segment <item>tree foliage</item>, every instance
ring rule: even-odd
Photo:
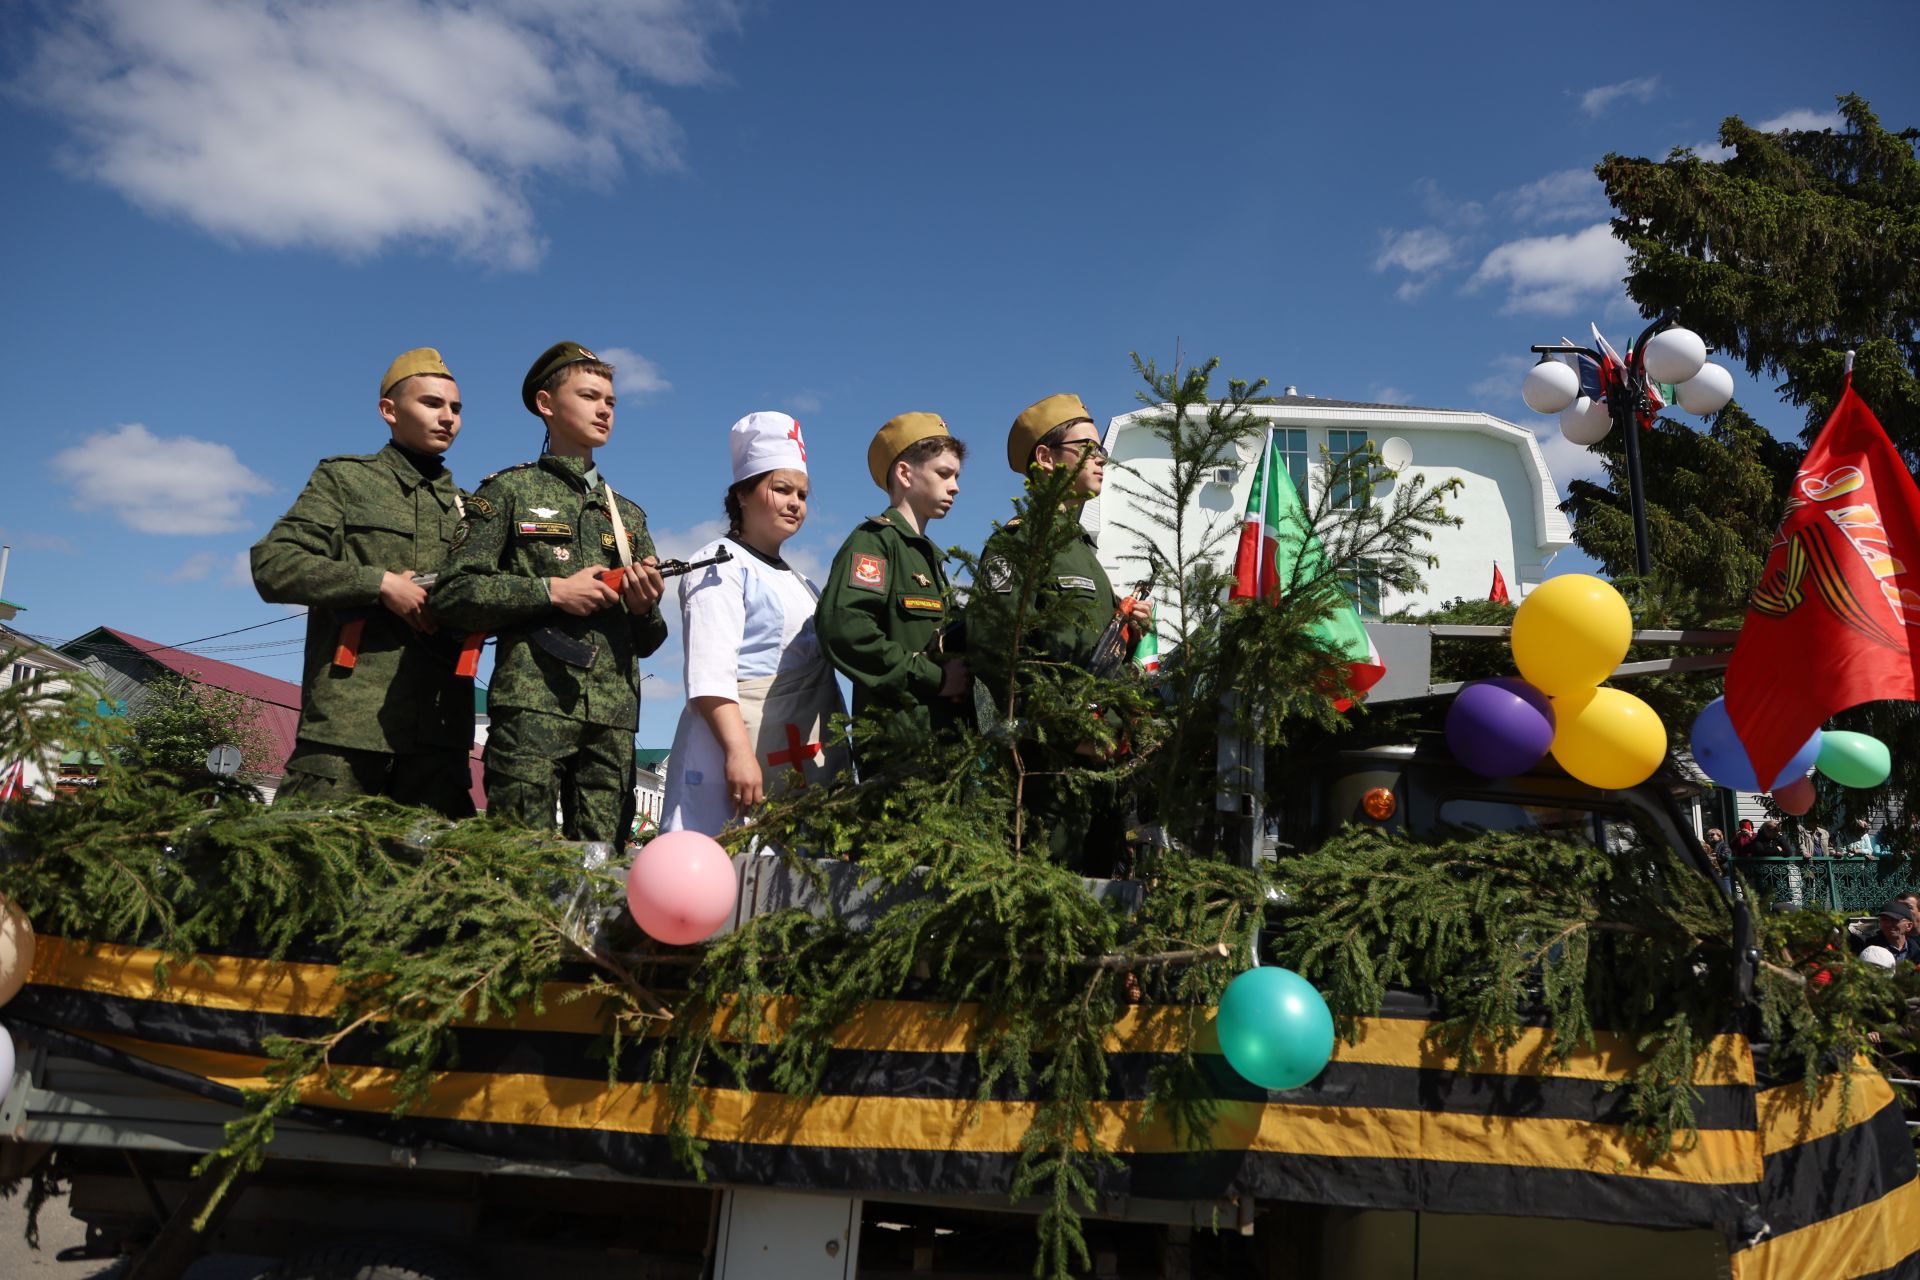
[[[1920,129],[1886,130],[1865,100],[1850,94],[1838,98],[1844,128],[1763,133],[1730,116],[1721,126],[1719,142],[1733,153],[1715,162],[1681,149],[1662,161],[1608,155],[1597,171],[1617,214],[1612,227],[1631,250],[1627,290],[1647,316],[1675,312],[1711,344],[1735,356],[1756,376],[1776,376],[1789,403],[1806,407],[1808,435],[1817,430],[1840,395],[1843,351],[1858,349],[1854,386],[1875,410],[1911,466],[1920,456]]]
[[[216,686],[194,682],[170,672],[149,683],[128,717],[129,740],[121,749],[123,757],[137,756],[145,765],[183,778],[206,774],[206,758],[213,747],[225,744],[240,747],[242,758],[241,778],[259,777],[264,771],[270,742],[256,721],[256,703],[242,694]]]

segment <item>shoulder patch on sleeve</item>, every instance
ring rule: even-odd
[[[464,498],[464,510],[470,516],[476,516],[484,518],[490,518],[497,514],[497,509],[491,501],[476,494]]]
[[[1000,593],[1011,593],[1015,576],[1006,558],[995,556],[986,560],[981,567],[982,577],[989,588]]]
[[[455,532],[449,545],[449,551],[458,551],[468,541],[472,527],[470,522],[463,520]]]
[[[847,587],[880,593],[885,591],[888,566],[885,557],[866,553],[856,553],[850,558]]]

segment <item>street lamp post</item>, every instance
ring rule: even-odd
[[[1575,406],[1581,400],[1579,375],[1552,357],[1568,354],[1587,358],[1597,371],[1609,429],[1622,431],[1629,505],[1634,529],[1636,570],[1643,578],[1651,573],[1650,541],[1647,524],[1638,424],[1666,403],[1654,390],[1655,382],[1685,386],[1678,394],[1683,409],[1705,416],[1720,411],[1731,397],[1732,379],[1724,369],[1705,362],[1705,344],[1692,332],[1677,326],[1670,315],[1656,319],[1644,329],[1623,363],[1613,352],[1570,343],[1532,345],[1542,359],[1529,374],[1522,394],[1531,408],[1544,413],[1560,413],[1563,433],[1576,443],[1592,445],[1605,434],[1591,432],[1592,404]],[[1649,371],[1650,358],[1657,366]]]

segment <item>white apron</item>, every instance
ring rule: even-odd
[[[753,743],[769,799],[797,786],[821,785],[848,766],[845,744],[826,741],[827,723],[844,708],[831,666],[822,660],[802,670],[738,681],[738,703],[749,741]],[[666,788],[668,803],[662,821],[662,830],[693,829],[713,836],[739,815],[726,787],[724,750],[699,712],[688,706],[681,715],[670,756]]]

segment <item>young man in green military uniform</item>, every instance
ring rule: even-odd
[[[1055,859],[1086,874],[1107,875],[1118,852],[1123,827],[1117,801],[1109,788],[1098,783],[1080,797],[1054,785],[1052,775],[1067,767],[1089,768],[1101,765],[1100,750],[1089,741],[1066,752],[1029,743],[1022,754],[1033,771],[1024,790],[1027,810],[1049,828],[1049,850]],[[1035,659],[1090,669],[1098,643],[1119,606],[1109,579],[1098,560],[1092,537],[1081,530],[1055,551],[1040,589],[1055,599],[1046,621],[1027,638],[1026,649]],[[1106,456],[1095,424],[1079,396],[1057,393],[1030,406],[1015,419],[1008,436],[1007,455],[1010,468],[1020,476],[1063,468],[1074,472],[1066,503],[1073,508],[1101,494]],[[1000,706],[1005,706],[1007,674],[996,660],[1006,650],[978,615],[969,617],[975,672]],[[1011,529],[1000,529],[989,539],[980,559],[982,588],[1005,594],[1013,591],[1018,581],[1005,544]]]
[[[318,464],[294,505],[251,550],[252,576],[263,601],[308,606],[298,738],[274,801],[312,803],[378,794],[459,817],[472,814],[468,757],[473,738],[474,684],[456,675],[457,647],[439,630],[415,575],[439,571],[459,528],[461,496],[442,458],[461,428],[461,392],[437,351],[422,347],[394,359],[379,383],[378,410],[390,429],[391,441],[374,454],[330,457]]]
[[[634,736],[639,708],[637,661],[659,649],[668,632],[657,605],[664,588],[641,507],[612,492],[594,465],[594,450],[607,443],[614,421],[613,368],[576,343],[562,342],[541,353],[522,383],[523,404],[547,426],[548,446],[538,459],[486,477],[471,499],[448,568],[432,591],[432,605],[443,626],[496,633],[498,646],[489,699],[491,726],[484,754],[488,813],[538,828],[552,828],[557,802],[567,838],[624,845],[633,815]],[[610,569],[618,570],[618,590],[601,578]]]
[[[915,412],[898,415],[882,426],[867,450],[870,476],[888,496],[890,507],[858,525],[835,557],[816,609],[816,634],[829,660],[853,685],[853,714],[859,719],[878,714],[903,714],[926,733],[958,721],[971,680],[964,658],[942,654],[938,640],[951,617],[943,555],[924,531],[929,523],[946,515],[958,493],[965,448],[936,413]]]

